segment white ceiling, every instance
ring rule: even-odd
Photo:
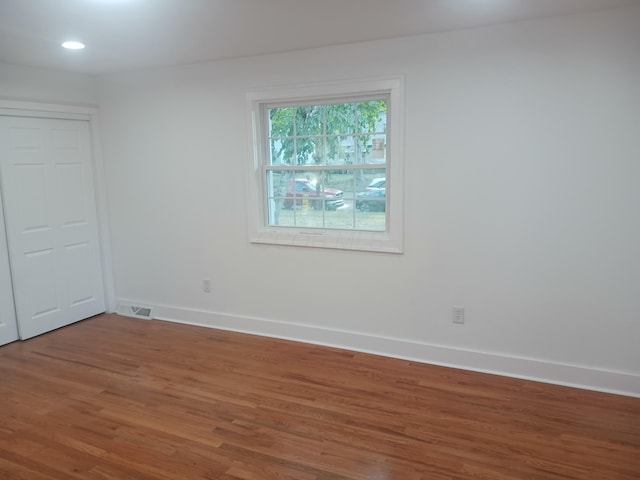
[[[201,61],[262,54],[449,30],[616,7],[639,2],[640,0],[0,0],[0,62],[95,74],[99,74],[150,67],[183,64]],[[82,51],[67,51],[60,48],[60,42],[70,39],[82,40],[88,47]]]

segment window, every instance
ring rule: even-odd
[[[401,83],[399,79],[338,84],[306,86],[252,93],[247,94],[252,142],[250,148],[249,216],[251,242],[393,252],[402,252],[402,226]]]

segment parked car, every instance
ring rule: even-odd
[[[328,187],[324,187],[318,184],[305,179],[295,179],[289,183],[283,203],[284,208],[292,208],[295,202],[295,206],[301,206],[306,198],[310,207],[317,209],[322,209],[323,201],[325,210],[335,210],[344,205],[343,191]]]
[[[379,211],[384,212],[386,209],[386,189],[383,188],[361,192],[356,195],[356,208],[362,211]]]
[[[372,180],[366,188],[365,191],[383,190],[386,189],[386,178],[384,177],[379,177],[381,178],[376,178]]]

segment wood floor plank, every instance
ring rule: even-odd
[[[177,324],[102,315],[27,341],[0,347],[0,477],[4,480],[80,479],[99,480],[155,479],[276,480],[551,480],[572,479],[625,480],[640,479],[640,399],[613,395],[428,365],[331,348]]]

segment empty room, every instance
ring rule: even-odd
[[[640,0],[0,0],[0,480],[183,480],[483,480],[640,479]]]

